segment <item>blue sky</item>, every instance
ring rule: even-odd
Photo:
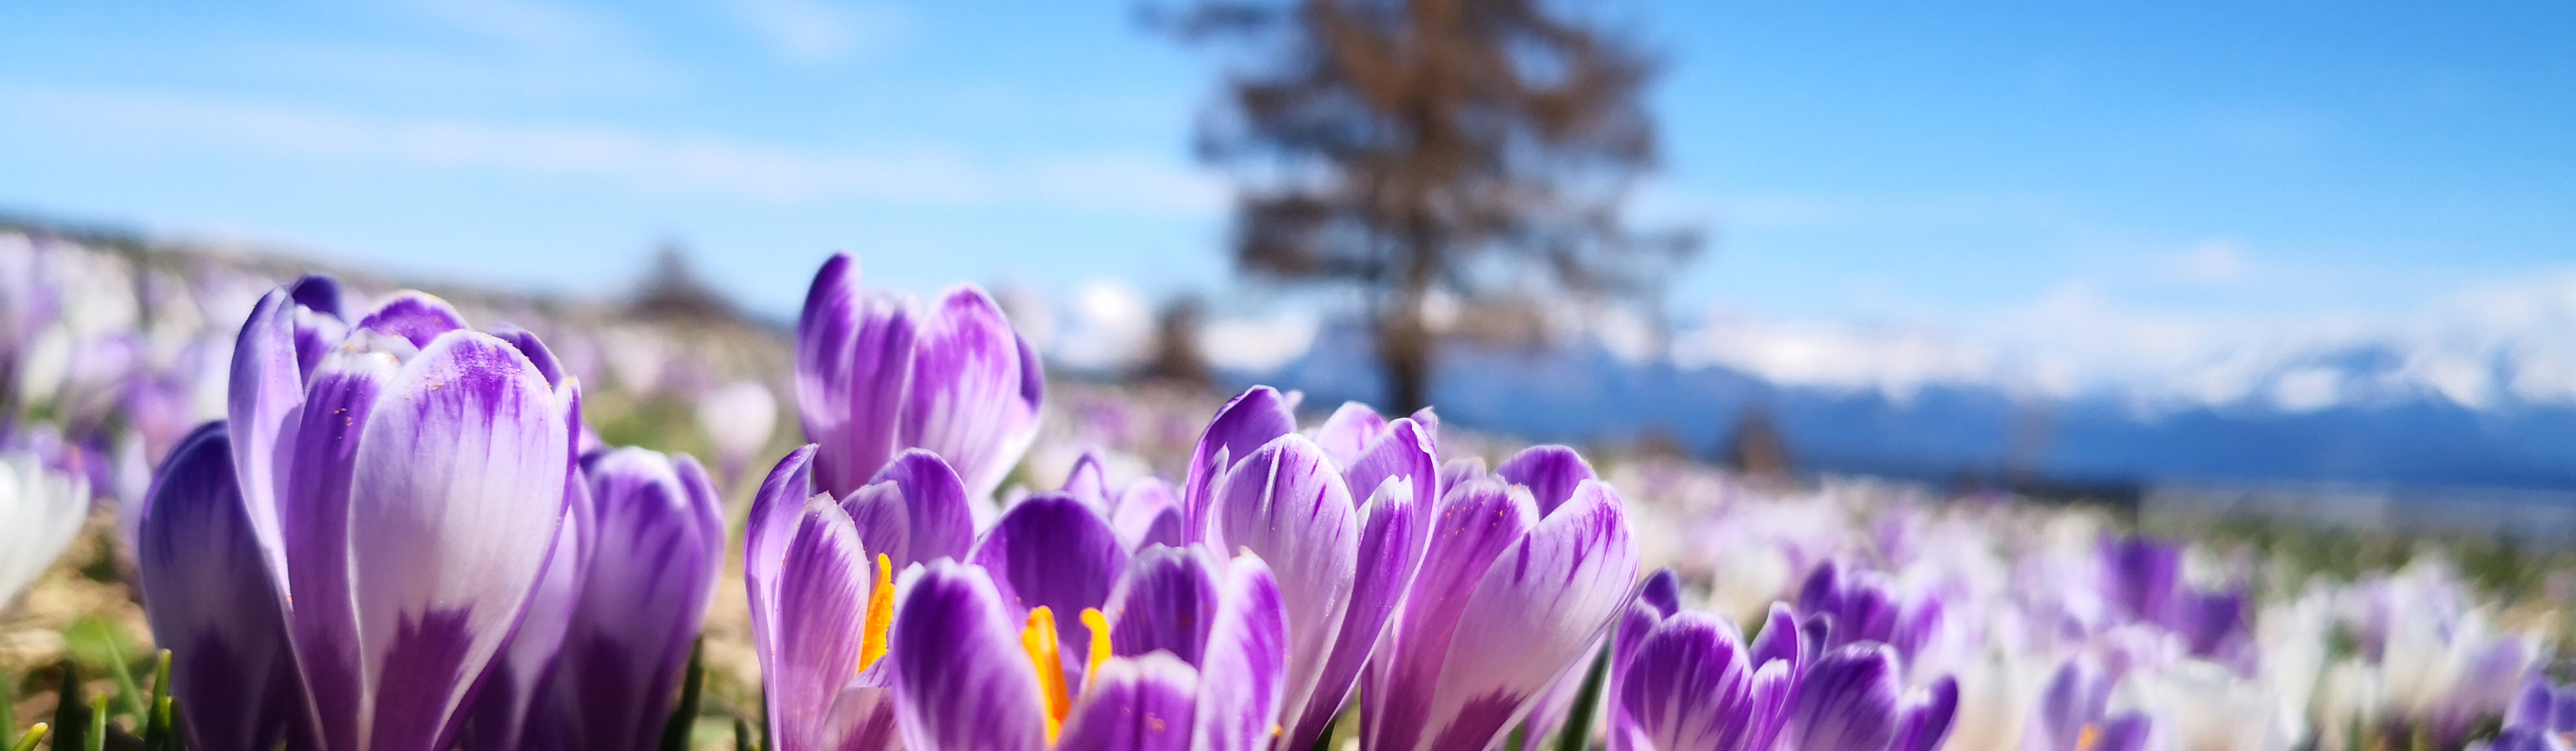
[[[1142,32],[1128,3],[914,3],[805,0],[355,2],[351,3],[0,3],[0,210],[126,223],[169,235],[257,242],[418,276],[597,294],[615,292],[640,269],[643,249],[665,237],[689,243],[718,283],[763,312],[791,312],[815,263],[832,248],[857,252],[873,281],[924,293],[961,278],[1068,292],[1080,279],[1115,278],[1151,297],[1183,288],[1234,290],[1224,258],[1225,187],[1189,160],[1190,117],[1215,86],[1209,57]],[[1673,286],[1672,306],[1754,317],[2009,331],[2068,308],[2209,327],[2402,317],[2486,286],[2576,270],[2576,6],[2561,3],[2453,5],[2249,1],[2118,4],[1667,2],[1628,8],[1629,23],[1671,62],[1656,94],[1668,168],[1642,191],[1641,214],[1704,224],[1715,243]]]

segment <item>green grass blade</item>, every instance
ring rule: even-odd
[[[92,617],[75,624],[65,635],[73,654],[103,665],[118,688],[114,697],[117,713],[141,721],[145,714],[146,704],[130,663],[125,656],[125,639],[114,625],[103,619]]]
[[[659,745],[660,751],[686,751],[700,711],[703,676],[702,658],[704,638],[700,638],[693,646],[683,678],[679,702],[667,719]]]
[[[15,692],[20,682],[20,677],[12,674],[0,674],[0,747],[14,748],[17,741],[14,724],[15,712]]]
[[[172,653],[166,649],[156,651],[154,659],[153,683],[151,691],[148,716],[146,717],[144,738],[147,751],[163,751],[169,745],[168,738],[175,731],[170,722],[171,716],[170,676]]]
[[[90,723],[86,740],[88,751],[105,751],[105,746],[108,714],[107,709],[109,701],[108,694],[94,694],[89,704]]]
[[[1588,670],[1571,710],[1563,724],[1558,746],[1559,751],[1584,751],[1588,744],[1592,724],[1602,695],[1610,658],[1609,639],[1604,639],[1602,647]]]
[[[20,738],[13,747],[13,751],[32,751],[47,735],[50,727],[47,723],[39,722],[30,728],[28,734]]]
[[[735,751],[754,751],[749,727],[745,721],[738,717],[734,721]]]
[[[54,739],[52,748],[64,751],[87,747],[83,733],[89,723],[82,704],[76,698],[81,694],[76,664],[67,657],[60,666],[61,678],[57,693],[57,705],[51,726]]]

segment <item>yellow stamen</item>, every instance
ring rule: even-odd
[[[1050,608],[1039,605],[1031,611],[1021,636],[1022,646],[1029,658],[1045,705],[1045,727],[1047,740],[1052,744],[1059,734],[1064,720],[1070,709],[1070,701],[1060,659],[1057,624]]]
[[[2101,733],[2097,724],[2087,723],[2081,730],[2076,747],[2077,751],[2092,751],[2099,745]]]
[[[1112,655],[1111,628],[1103,613],[1098,608],[1085,608],[1080,617],[1090,636],[1089,652],[1086,667],[1084,686],[1087,690],[1092,684],[1102,666]]]
[[[876,559],[876,584],[870,595],[866,611],[859,667],[865,670],[881,659],[888,650],[888,636],[894,609],[894,588],[891,578],[890,557],[880,553]]]

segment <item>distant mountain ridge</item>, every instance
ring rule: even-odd
[[[2488,388],[2473,406],[2404,372],[2423,360],[2382,342],[2325,350],[2274,362],[2243,397],[2219,403],[2196,403],[2116,390],[2062,398],[2033,397],[1983,383],[1933,382],[1896,396],[1878,389],[1782,384],[1724,365],[1679,368],[1666,361],[1627,362],[1586,340],[1536,350],[1456,344],[1445,351],[1430,393],[1443,419],[1534,440],[1631,445],[1654,433],[1701,459],[1717,456],[1750,409],[1766,410],[1801,470],[1876,474],[1932,480],[2020,477],[2055,482],[2144,486],[2171,483],[2311,482],[2576,491],[2576,404],[2521,399],[2510,388]],[[1305,354],[1268,373],[1232,373],[1233,378],[1304,390],[1319,409],[1346,399],[1375,400],[1381,389],[1363,328],[1328,324]],[[2503,363],[2490,363],[2489,383],[2504,383]]]

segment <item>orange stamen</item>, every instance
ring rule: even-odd
[[[890,557],[880,553],[876,559],[876,584],[870,595],[865,618],[859,668],[864,671],[882,658],[888,650],[888,634],[893,616],[895,592],[891,577]]]
[[[1062,724],[1070,709],[1070,701],[1060,659],[1057,625],[1051,609],[1045,606],[1038,606],[1031,611],[1021,635],[1022,646],[1029,658],[1045,705],[1045,727],[1047,740],[1052,744],[1061,731]]]
[[[1102,666],[1112,655],[1111,628],[1103,613],[1098,608],[1085,608],[1079,617],[1091,636],[1084,685],[1087,690],[1092,684]]]
[[[2077,751],[2092,751],[2099,745],[2101,733],[2097,724],[2087,723],[2082,729],[2077,745]]]

